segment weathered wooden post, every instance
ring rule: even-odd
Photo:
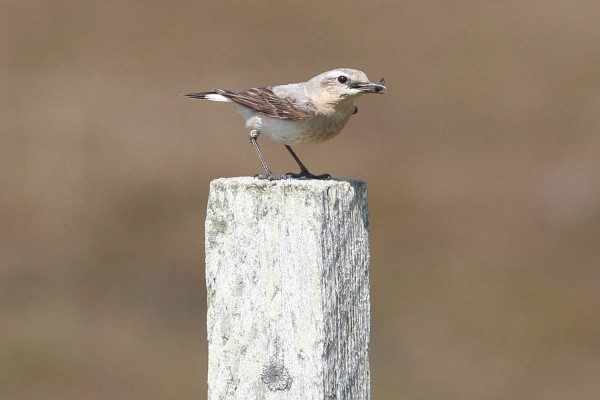
[[[235,399],[245,400],[264,399],[316,399],[361,400],[370,398],[369,348],[370,315],[367,187],[365,182],[350,180],[288,180],[271,182],[252,178],[227,178],[211,181],[206,224],[206,277],[208,293],[208,322],[209,362],[208,383],[210,400]]]

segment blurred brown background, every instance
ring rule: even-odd
[[[299,82],[334,67],[360,68],[373,79],[386,76],[388,94],[360,98],[358,113],[339,136],[324,145],[295,148],[313,171],[366,180],[369,184],[372,250],[372,391],[374,399],[600,399],[600,77],[600,4],[596,1],[388,1],[170,2],[1,1],[0,22],[0,399],[201,399],[206,397],[206,354],[203,228],[209,180],[219,177],[256,174],[261,168],[234,106],[184,99],[181,92]],[[296,167],[283,147],[265,139],[260,143],[275,172],[286,172]]]

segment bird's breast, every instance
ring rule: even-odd
[[[311,118],[297,120],[283,119],[278,119],[267,117],[262,117],[262,127],[259,132],[268,136],[275,141],[287,144],[312,144],[321,143],[331,139],[340,132],[348,120],[348,118],[339,118],[325,117],[317,115]]]
[[[246,127],[251,130],[255,130],[275,141],[285,144],[315,144],[324,142],[331,139],[339,133],[345,125],[352,114],[351,112],[336,112],[328,115],[318,114],[310,118],[298,119],[287,119],[271,117],[244,107],[239,107],[240,112],[246,121]]]

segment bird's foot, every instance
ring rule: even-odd
[[[291,179],[308,179],[325,180],[330,179],[333,177],[329,174],[314,175],[307,170],[303,169],[300,173],[287,173],[286,176],[287,176]]]
[[[272,181],[277,180],[284,180],[289,179],[291,178],[287,175],[289,174],[283,175],[276,175],[270,172],[269,173],[263,174],[258,174],[254,176],[254,178],[259,179]]]

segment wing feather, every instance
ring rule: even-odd
[[[303,119],[312,117],[316,115],[316,109],[311,103],[305,102],[300,102],[290,97],[280,97],[274,94],[270,87],[262,87],[239,91],[233,91],[220,89],[216,89],[215,93],[223,96],[237,103],[245,106],[271,117],[286,119]]]

